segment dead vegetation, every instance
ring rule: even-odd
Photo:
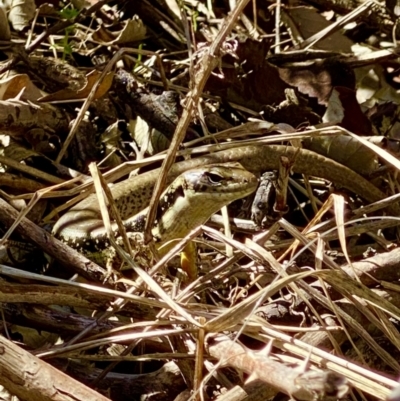
[[[4,400],[12,394],[23,400],[158,400],[375,399],[400,399],[394,390],[399,373],[400,321],[398,224],[400,209],[398,205],[399,76],[398,45],[400,8],[395,1],[215,1],[176,0],[37,2],[10,2],[1,8],[0,121],[1,134],[0,219],[2,230],[0,295],[2,326],[0,362],[0,384],[4,386]],[[170,168],[175,162],[202,156],[208,160],[230,150],[249,149],[249,156],[234,159],[261,176],[260,165],[277,171],[264,176],[256,198],[237,202],[183,239],[161,259],[154,256],[149,229],[144,234],[149,243],[146,269],[137,265],[121,250],[120,257],[130,269],[105,269],[51,236],[50,229],[65,211],[94,191],[92,183],[115,182],[125,179],[129,173],[142,173],[160,167],[147,219],[150,227]],[[194,270],[184,271],[176,256],[191,241],[198,243]],[[251,147],[270,149],[268,161],[251,153]],[[92,162],[98,162],[101,174],[94,168]]]

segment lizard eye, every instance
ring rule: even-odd
[[[224,178],[220,175],[215,173],[211,173],[209,172],[207,173],[208,181],[212,184],[216,184],[220,183],[223,179]]]

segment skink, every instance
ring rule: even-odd
[[[240,163],[231,163],[208,165],[186,171],[179,175],[161,196],[157,211],[157,217],[152,232],[157,248],[171,240],[185,237],[190,231],[207,221],[210,216],[226,205],[237,199],[244,197],[255,191],[258,183],[257,177],[243,168]],[[74,208],[61,218],[56,224],[53,231],[58,237],[69,245],[77,249],[93,260],[104,265],[107,258],[107,252],[104,252],[110,245],[102,220],[98,216],[96,208],[91,208],[90,204],[82,208]],[[147,215],[147,208],[135,215],[132,206],[127,204],[121,212],[127,233],[138,233],[143,232]],[[119,236],[116,224],[113,229],[115,235]],[[124,202],[128,202],[131,197],[127,196]],[[118,198],[121,205],[122,199]],[[163,247],[163,251],[169,248]],[[138,196],[144,195],[139,192]]]
[[[176,163],[171,169],[168,177],[170,182],[180,174],[190,169],[213,164],[218,164],[230,162],[239,162],[246,170],[256,173],[279,168],[279,158],[284,155],[295,160],[293,170],[295,172],[327,179],[339,187],[346,188],[367,201],[374,202],[385,198],[385,194],[366,179],[348,168],[326,157],[305,149],[298,149],[289,146],[275,145],[263,145],[259,146],[244,146],[221,151],[208,155]],[[54,231],[57,236],[69,242],[76,238],[86,238],[91,236],[91,232],[96,226],[96,235],[101,235],[104,231],[96,195],[92,195],[76,205],[60,218],[54,227]],[[113,196],[117,207],[121,215],[122,219],[126,219],[144,209],[147,205],[159,173],[159,168],[115,184],[112,189]],[[396,204],[387,209],[392,215],[399,215],[400,208]]]

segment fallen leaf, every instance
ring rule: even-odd
[[[39,98],[43,96],[43,94],[31,81],[28,75],[24,74],[19,74],[7,78],[0,81],[0,100],[5,100],[17,98],[22,100],[26,100],[35,101]]]
[[[134,16],[129,20],[125,22],[122,30],[117,32],[113,32],[101,26],[98,30],[93,33],[92,38],[97,42],[110,45],[115,44],[119,44],[130,43],[139,41],[143,40],[146,34],[146,28],[141,20],[138,16]]]
[[[87,75],[86,74],[87,81],[86,85],[82,88],[78,90],[64,89],[59,91],[52,94],[47,95],[37,100],[43,102],[50,102],[68,100],[74,100],[85,99],[90,93],[94,84],[95,84],[101,75],[101,71],[94,70]],[[111,87],[114,75],[114,72],[109,72],[102,81],[99,86],[93,99],[98,99],[107,93],[110,88]]]

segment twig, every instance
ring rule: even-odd
[[[240,0],[237,4],[235,8],[225,21],[214,41],[199,64],[199,70],[196,74],[195,82],[192,82],[193,86],[193,90],[186,95],[186,104],[181,117],[178,123],[170,146],[161,168],[159,179],[157,181],[150,203],[149,212],[147,217],[144,237],[145,243],[149,243],[152,239],[151,231],[155,218],[158,202],[165,185],[166,179],[168,172],[175,161],[176,153],[184,137],[192,118],[192,111],[197,109],[201,94],[208,79],[214,69],[218,64],[221,47],[226,37],[232,29],[235,22],[249,1],[250,0]]]

